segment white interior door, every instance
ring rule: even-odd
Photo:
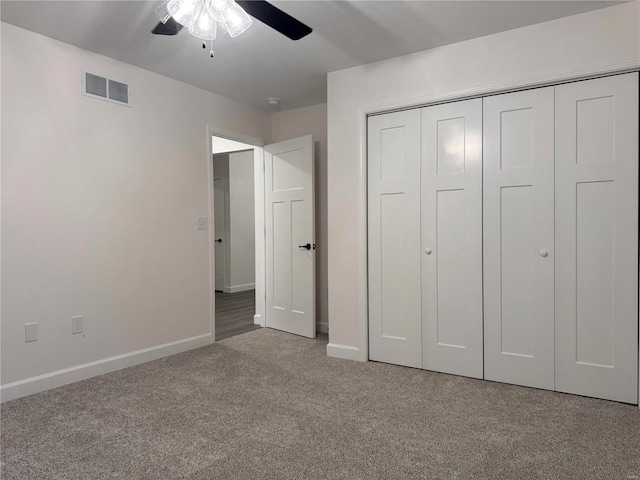
[[[422,164],[421,168],[422,184],[421,212],[422,216],[422,312],[423,368],[427,369],[479,378],[483,377],[482,272],[482,99],[476,99],[422,108]]]
[[[225,220],[225,202],[224,179],[214,179],[214,235],[215,271],[215,291],[223,291],[225,284],[225,247],[224,242]]]
[[[638,96],[638,73],[567,84],[556,87],[556,367],[556,390],[631,403],[638,403]]]
[[[420,109],[406,111],[370,117],[368,121],[368,243],[369,293],[369,357],[373,360],[420,368],[422,364],[421,342],[420,247]]]
[[[267,257],[266,276],[266,293],[267,299],[266,326],[311,338],[315,338],[315,286],[314,177],[313,138],[310,135],[264,146],[265,166],[266,252]]]
[[[554,87],[543,88],[483,98],[483,120],[484,274],[484,325],[485,379],[547,389],[554,389]]]

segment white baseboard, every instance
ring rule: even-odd
[[[329,331],[329,329],[328,322],[317,322],[316,325],[317,332],[322,333],[328,333]]]
[[[208,345],[214,342],[211,333],[152,347],[64,369],[6,384],[0,387],[0,403],[37,393],[125,368]]]
[[[236,293],[249,290],[254,290],[255,288],[255,283],[250,283],[252,284],[237,285],[233,286],[225,286],[223,290],[225,294],[226,293]]]
[[[359,348],[351,346],[329,343],[327,346],[327,355],[330,357],[364,362],[366,359],[361,358],[361,353]]]
[[[258,325],[262,327],[265,327],[264,320],[260,314],[255,314],[254,317],[254,324]]]

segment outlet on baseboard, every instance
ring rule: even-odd
[[[83,316],[74,316],[76,317],[72,317],[72,334],[76,334],[84,332],[83,331]]]
[[[38,340],[38,323],[27,323],[29,324],[25,324],[25,342],[33,342]]]

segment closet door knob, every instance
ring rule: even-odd
[[[431,255],[432,251],[431,249],[427,248],[425,251],[425,252],[427,255]]]
[[[542,257],[546,257],[548,256],[548,252],[545,250],[540,250],[540,252],[539,252]]]

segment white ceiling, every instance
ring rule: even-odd
[[[248,31],[236,38],[225,36],[214,41],[215,58],[209,58],[209,48],[202,50],[202,41],[183,31],[174,38],[150,34],[157,21],[154,12],[155,1],[4,1],[0,3],[2,21],[141,67],[268,111],[267,97],[282,98],[281,109],[285,110],[326,102],[326,74],[332,71],[397,56],[622,3],[618,1],[495,1],[487,0],[465,1],[291,1],[273,0],[273,4],[313,28],[312,34],[298,41],[292,41],[256,20]]]

